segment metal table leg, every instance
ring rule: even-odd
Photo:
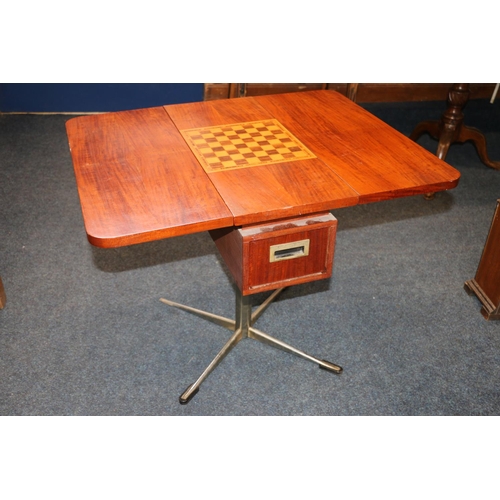
[[[189,386],[179,398],[180,404],[187,404],[197,393],[201,384],[231,350],[244,338],[254,339],[316,363],[322,369],[338,374],[342,373],[342,368],[328,361],[317,358],[308,354],[257,329],[252,326],[255,322],[284,288],[280,288],[274,291],[253,313],[249,295],[245,296],[238,290],[236,294],[235,320],[216,315],[211,313],[162,298],[160,301],[164,304],[184,310],[233,331],[233,334],[217,355],[193,384]]]

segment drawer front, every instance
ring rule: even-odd
[[[244,240],[243,250],[244,254],[244,267],[243,292],[247,294],[258,292],[330,277],[332,272],[334,249],[337,223],[336,219],[331,216],[328,221],[316,224],[302,225],[279,231],[275,235],[271,230],[265,237],[261,234],[259,238]]]

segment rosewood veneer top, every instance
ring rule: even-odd
[[[459,172],[351,101],[333,91],[304,92],[183,104],[78,117],[68,121],[66,126],[86,231],[90,242],[99,247],[116,247],[218,228],[259,223],[365,203],[449,189],[459,184]]]

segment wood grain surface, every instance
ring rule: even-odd
[[[338,93],[329,91],[315,91],[299,94],[285,94],[256,97],[256,101],[268,110],[336,173],[359,194],[359,204],[453,188],[457,185],[460,177],[459,172],[382,121]]]
[[[213,229],[261,223],[336,209],[353,205],[453,188],[458,184],[459,172],[340,94],[325,90],[193,103],[78,117],[67,121],[67,130],[88,241],[97,246],[115,247]],[[181,134],[183,130],[270,119],[278,121],[317,157],[225,171],[205,172]]]
[[[69,120],[66,125],[85,225],[89,241],[97,247],[117,247],[205,230],[234,224],[232,215],[194,157],[163,108],[154,108],[79,117]]]
[[[317,214],[270,223],[253,225],[242,228],[226,228],[210,231],[211,236],[240,290],[246,295],[330,277],[332,272],[337,224],[337,220],[328,212],[324,214]],[[270,257],[270,246],[300,241],[309,240],[309,254],[298,258],[271,262]]]
[[[337,175],[331,168],[318,158],[312,159],[251,167],[253,168],[207,173],[234,216],[234,224],[238,226],[268,221],[358,204],[358,194]],[[269,119],[274,118],[273,113],[261,106],[256,98],[228,100],[166,106],[166,110],[179,130]],[[303,142],[300,135],[294,135]]]

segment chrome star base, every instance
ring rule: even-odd
[[[237,289],[236,296],[236,309],[235,320],[230,319],[162,298],[160,301],[164,304],[184,310],[224,327],[234,332],[231,337],[212,361],[194,383],[189,386],[179,398],[180,404],[187,404],[199,390],[201,384],[229,352],[244,338],[251,338],[299,356],[318,364],[320,368],[338,374],[342,373],[342,368],[330,362],[316,358],[257,329],[252,326],[272,302],[284,288],[280,288],[274,291],[253,313],[249,295],[245,296]]]

